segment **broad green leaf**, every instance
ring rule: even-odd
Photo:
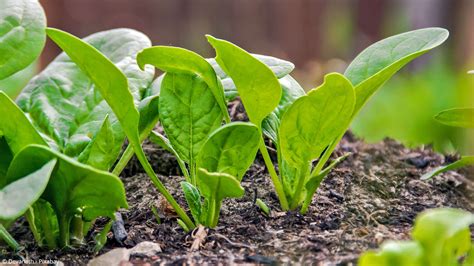
[[[354,106],[355,98],[353,87],[348,80],[338,73],[333,73],[325,76],[324,83],[319,87],[310,91],[307,95],[299,98],[293,103],[283,116],[280,128],[280,142],[283,158],[287,160],[290,165],[299,168],[302,164],[306,164],[314,159],[318,158],[326,147],[346,130],[350,121]]]
[[[126,200],[124,187],[119,178],[109,173],[78,162],[45,146],[35,145],[29,145],[14,157],[9,169],[7,176],[7,183],[13,182],[28,174],[33,172],[52,160],[57,160],[56,166],[49,179],[49,183],[41,197],[50,203],[58,216],[60,223],[68,222],[78,210],[82,210],[82,215],[86,221],[91,221],[99,216],[107,216],[113,218],[114,212],[121,208],[128,208]]]
[[[452,126],[467,128],[474,128],[474,108],[453,108],[455,109],[451,109],[443,111],[439,113],[435,116],[435,119],[439,122],[447,125]]]
[[[35,75],[38,71],[39,65],[37,60],[31,64],[27,67],[8,77],[0,81],[0,90],[5,92],[11,99],[16,99],[22,90]]]
[[[121,149],[113,149],[123,144],[125,136],[122,128],[117,118],[95,84],[81,68],[87,65],[88,71],[103,72],[104,68],[85,49],[79,50],[80,45],[75,45],[73,50],[88,58],[80,66],[73,62],[78,59],[76,54],[72,60],[66,53],[62,53],[49,64],[47,68],[31,81],[19,97],[18,102],[22,109],[28,113],[35,126],[57,144],[58,150],[67,155],[75,158],[79,157],[95,136],[101,129],[104,119],[108,114],[115,145],[106,148],[111,160],[118,157]],[[107,72],[101,77],[113,80],[110,84],[103,85],[115,89],[118,84],[128,84],[135,104],[139,104],[143,94],[152,81],[154,70],[148,67],[146,71],[140,71],[135,59],[136,54],[144,48],[151,46],[150,40],[143,34],[134,30],[126,29],[116,29],[96,33],[84,38],[84,41],[103,53],[118,69],[122,70],[126,78],[120,79],[113,79],[113,72]],[[56,38],[61,34],[49,29],[49,34]]]
[[[257,127],[251,123],[235,122],[223,126],[215,131],[211,135],[202,148],[198,156],[197,163],[198,169],[202,168],[209,172],[225,173],[235,177],[238,181],[242,180],[243,176],[254,160],[260,143],[260,133]]]
[[[235,84],[250,120],[260,128],[264,118],[275,109],[280,101],[282,90],[277,78],[273,72],[263,63],[241,48],[227,41],[218,39],[208,35],[207,37],[209,42],[216,51],[216,60],[224,71],[231,77]]]
[[[419,242],[425,251],[425,265],[457,265],[458,258],[467,254],[471,249],[471,236],[469,226],[474,224],[474,214],[460,209],[445,208],[426,210],[421,214],[417,216],[412,234],[413,239]]]
[[[189,207],[194,220],[196,223],[200,223],[200,219],[202,212],[202,208],[201,197],[199,192],[196,187],[194,187],[191,183],[182,181],[180,184]]]
[[[95,48],[76,37],[68,33],[55,29],[49,28],[47,31],[48,36],[60,46],[93,82],[104,99],[105,99],[119,121],[138,159],[154,184],[173,207],[188,227],[193,228],[194,224],[191,220],[180,207],[155,174],[142,148],[138,130],[139,126],[139,113],[135,105],[134,99],[130,90],[128,82],[124,74],[106,57]]]
[[[360,53],[351,63],[346,70],[344,75],[351,81],[355,88],[356,96],[356,102],[353,117],[357,114],[370,97],[389,79],[404,66],[411,61],[443,43],[448,38],[449,32],[441,28],[425,28],[404,33],[387,38],[376,43],[370,46]]]
[[[221,83],[212,67],[203,57],[196,53],[179,47],[161,46],[156,46],[145,49],[137,55],[137,60],[142,70],[146,64],[152,65],[168,73],[184,74],[191,75],[197,75],[205,82],[217,101],[223,115],[229,123],[230,119],[227,109],[227,105],[224,96],[224,94]]]
[[[411,266],[423,266],[423,249],[417,242],[413,241],[388,241],[383,243],[379,251],[368,251],[363,253],[360,257],[358,261],[358,265],[363,266],[396,266],[400,265]]]
[[[0,92],[0,113],[3,114],[0,120],[0,130],[1,134],[8,145],[11,152],[15,154],[30,144],[34,144],[47,145],[44,140],[21,110],[4,92]]]
[[[107,170],[111,168],[117,158],[115,156],[117,152],[116,149],[121,150],[121,145],[116,145],[114,133],[107,114],[99,131],[92,139],[85,148],[77,159],[79,162],[90,165],[98,169],[103,170]]]
[[[426,180],[431,178],[441,173],[453,170],[467,166],[472,165],[474,165],[474,156],[463,156],[460,160],[456,161],[453,163],[443,166],[438,167],[425,174],[421,177],[422,180]]]
[[[5,220],[10,221],[14,220],[23,214],[41,195],[45,189],[56,164],[56,160],[52,158],[52,160],[43,165],[39,165],[39,168],[35,169],[29,173],[23,176],[11,177],[7,178],[15,180],[4,187],[0,189],[0,209],[2,210],[0,213],[0,220]]]
[[[214,199],[219,202],[226,198],[238,198],[244,196],[244,189],[236,178],[230,175],[225,173],[221,173],[209,172],[202,168],[198,169],[198,186],[202,195],[206,198],[210,199],[210,198]]]
[[[282,87],[282,96],[278,105],[264,120],[262,124],[263,133],[274,142],[274,144],[278,146],[278,132],[281,121],[283,115],[293,103],[297,99],[305,95],[305,91],[295,79],[288,75],[278,80]]]
[[[5,78],[25,68],[33,62],[40,54],[44,46],[46,38],[45,32],[46,22],[46,18],[43,9],[37,0],[2,0],[0,3],[0,80]]]
[[[90,79],[95,84],[96,88],[111,108],[123,127],[123,129],[130,142],[140,146],[138,130],[139,120],[139,113],[135,105],[135,100],[132,93],[129,89],[127,78],[113,62],[91,45],[66,32],[57,29],[47,28],[47,35],[53,40]]]
[[[166,73],[161,86],[159,107],[160,111],[160,120],[164,130],[170,142],[176,151],[183,160],[191,165],[195,164],[196,157],[205,141],[212,132],[220,126],[223,116],[218,104],[208,86],[199,76],[187,74]]]

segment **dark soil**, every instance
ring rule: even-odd
[[[139,264],[146,262],[179,264],[190,263],[230,264],[235,263],[275,264],[286,262],[344,264],[354,263],[362,251],[378,247],[385,239],[409,239],[411,226],[416,215],[425,209],[447,206],[474,211],[474,179],[472,171],[448,172],[428,181],[418,180],[422,174],[452,158],[445,158],[429,149],[408,149],[395,141],[388,140],[375,144],[367,144],[347,134],[338,147],[336,155],[352,151],[350,156],[328,175],[319,189],[307,214],[303,217],[297,213],[285,213],[280,211],[277,199],[262,160],[258,158],[242,182],[247,191],[242,199],[224,201],[219,224],[215,230],[209,230],[199,251],[191,252],[190,248],[194,240],[193,233],[186,233],[176,222],[176,218],[136,162],[132,162],[124,173],[123,180],[126,187],[130,209],[121,211],[129,237],[122,244],[117,242],[111,232],[107,244],[100,254],[117,247],[132,247],[141,241],[154,241],[161,245],[163,253],[151,258],[132,257],[131,262]],[[51,252],[37,249],[25,221],[20,219],[10,231],[26,249],[15,255],[3,250],[1,258],[51,259],[84,264],[95,255],[91,251],[93,245],[92,236],[88,236],[90,244],[74,251],[68,250]],[[172,156],[153,145],[147,144],[146,149],[160,177],[182,205],[186,207],[178,183],[183,180]],[[271,209],[270,217],[265,216],[254,203],[256,197],[261,198]],[[158,208],[162,224],[158,224],[151,210],[153,205]],[[98,220],[92,233],[99,231],[105,220]]]

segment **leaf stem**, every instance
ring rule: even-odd
[[[129,144],[122,155],[119,161],[115,166],[112,172],[113,175],[119,176],[122,172],[132,157],[133,157],[134,151],[131,145]]]
[[[334,140],[328,148],[323,154],[321,158],[318,162],[316,166],[311,172],[310,176],[315,176],[320,175],[321,172],[324,166],[328,160],[329,160],[330,156],[344,135],[344,133]],[[311,191],[307,191],[304,202],[300,211],[301,214],[305,214],[307,211],[314,195],[314,194],[319,186],[320,185],[316,185]],[[321,176],[319,181],[317,182],[320,183],[325,176]]]
[[[259,149],[263,157],[264,161],[272,180],[276,192],[278,196],[281,207],[283,211],[285,211],[289,209],[289,205],[285,194],[280,180],[279,177],[276,172],[273,164],[269,155],[262,135],[261,139]]]
[[[303,190],[303,186],[305,183],[307,175],[310,173],[311,167],[310,169],[310,164],[306,162],[307,163],[301,163],[303,164],[299,167],[298,174],[299,172],[298,182],[292,198],[292,203],[291,201],[290,209],[293,210],[297,208],[301,198],[301,194]]]
[[[195,226],[191,219],[188,216],[176,201],[172,195],[171,195],[158,178],[149,162],[146,158],[146,156],[143,150],[140,145],[136,145],[139,147],[134,148],[137,157],[145,171],[148,175],[155,186],[158,190],[166,199],[171,205],[174,209],[178,215],[183,221],[189,229],[193,229]]]
[[[59,237],[60,245],[61,247],[65,247],[69,246],[70,220],[67,216],[64,215],[59,218]]]
[[[1,223],[0,224],[0,239],[3,239],[10,247],[16,251],[20,249],[20,246],[16,241],[9,233]]]

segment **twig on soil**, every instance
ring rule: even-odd
[[[231,245],[235,247],[240,247],[247,248],[255,251],[256,247],[242,243],[239,243],[231,241],[230,239],[223,235],[218,233],[215,233],[211,235],[208,237],[212,237],[214,236],[223,239],[229,243]]]
[[[206,238],[208,233],[204,226],[200,225],[191,233],[191,235],[194,239],[194,240],[190,249],[191,252],[196,251],[198,251],[203,244]]]

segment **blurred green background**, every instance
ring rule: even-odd
[[[463,154],[474,154],[474,131],[450,127],[439,124],[432,117],[441,110],[456,107],[474,107],[474,75],[468,75],[467,71],[474,68],[474,0],[289,0],[69,0],[42,0],[48,19],[49,26],[60,28],[82,37],[101,30],[120,27],[127,27],[139,30],[150,36],[154,44],[182,46],[208,57],[213,56],[212,50],[205,40],[204,34],[208,33],[218,37],[227,39],[255,53],[267,54],[290,60],[296,64],[294,75],[307,90],[320,84],[324,74],[334,71],[342,73],[348,64],[361,50],[377,40],[402,32],[424,27],[437,26],[449,29],[451,34],[446,43],[411,64],[386,84],[371,100],[352,125],[353,132],[358,136],[372,142],[388,137],[394,138],[411,147],[431,145],[438,151],[448,153],[456,150]],[[24,80],[32,76],[36,71],[44,67],[61,51],[49,41],[37,66],[33,66],[9,79],[1,82],[0,87],[6,88],[13,97],[25,84]]]

